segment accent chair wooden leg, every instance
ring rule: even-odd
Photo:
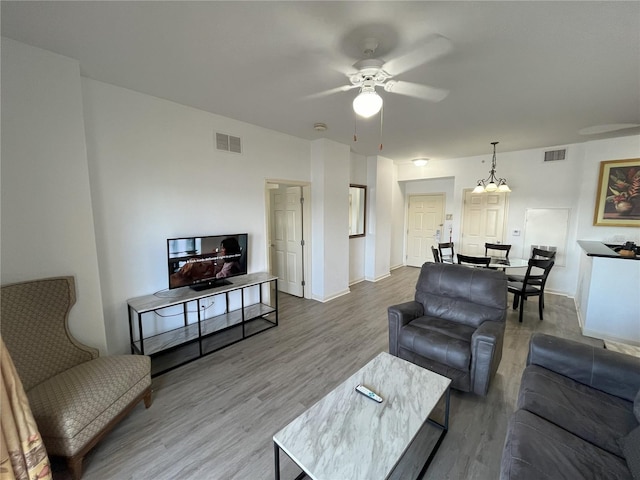
[[[147,409],[151,406],[152,402],[152,391],[150,386],[145,393],[143,397],[144,404]]]
[[[68,457],[67,462],[68,469],[69,469],[74,480],[80,480],[82,475],[83,461],[83,456],[78,455],[80,456]]]

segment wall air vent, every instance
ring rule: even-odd
[[[216,133],[216,148],[217,150],[240,154],[242,153],[241,143],[241,139],[242,138],[221,133]]]
[[[557,150],[545,151],[544,154],[544,162],[559,161],[564,160],[566,159],[566,155],[567,149],[559,149]]]

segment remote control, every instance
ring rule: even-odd
[[[355,390],[360,393],[369,398],[379,403],[382,403],[383,399],[378,395],[377,394],[366,387],[362,385],[358,385]]]

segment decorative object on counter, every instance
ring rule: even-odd
[[[630,257],[635,257],[636,255],[637,248],[634,242],[626,242],[624,246],[622,246],[618,252],[621,256]]]
[[[507,183],[506,179],[496,177],[496,145],[500,142],[490,142],[493,146],[493,153],[491,169],[487,178],[478,180],[477,185],[473,191],[473,193],[497,192],[512,192]]]
[[[594,226],[611,226],[640,227],[640,158],[632,159],[604,161],[600,162],[600,169],[594,218]]]

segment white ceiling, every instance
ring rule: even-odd
[[[396,2],[261,1],[257,2],[170,1],[114,2],[75,1],[15,2],[1,1],[1,35],[77,59],[85,76],[306,139],[326,137],[351,146],[353,151],[367,155],[380,154],[401,163],[417,157],[452,158],[492,153],[490,141],[499,141],[498,152],[561,145],[606,137],[640,133],[638,128],[588,136],[578,135],[579,129],[604,124],[640,124],[640,2],[517,1],[501,2]],[[345,74],[359,57],[364,37],[378,38],[378,55],[386,61],[408,53],[429,52],[422,44],[437,33],[451,40],[451,51],[400,75],[398,79],[448,89],[449,96],[437,104],[381,91],[384,100],[383,149],[380,153],[380,118],[357,121],[358,141],[353,143],[354,117],[351,106],[356,90],[316,99],[304,97],[348,83]],[[327,123],[329,129],[321,134],[312,129],[315,122]]]

